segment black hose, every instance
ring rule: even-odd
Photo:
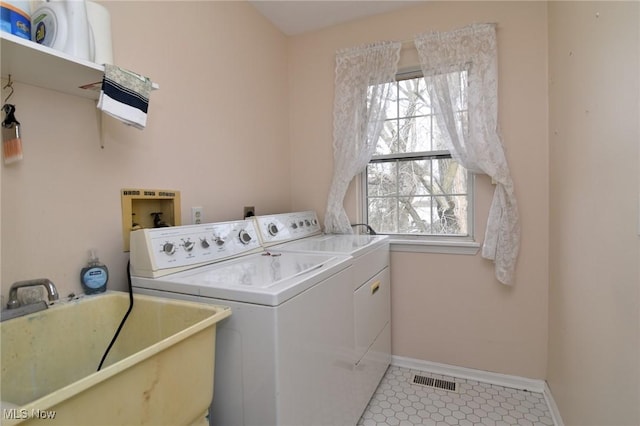
[[[370,225],[363,223],[358,223],[356,224],[351,224],[352,227],[358,226],[362,226],[366,227],[367,231],[368,234],[371,235],[377,235],[377,234]]]
[[[97,371],[100,371],[102,367],[104,362],[116,340],[129,315],[132,310],[134,301],[133,300],[132,282],[131,278],[130,269],[130,260],[127,264],[127,273],[129,296],[129,300],[130,302],[129,307],[113,337],[102,358],[98,367]]]

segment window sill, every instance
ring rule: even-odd
[[[390,250],[393,252],[408,252],[431,253],[449,254],[470,255],[475,255],[479,252],[481,244],[477,242],[468,240],[460,241],[425,240],[419,240],[408,238],[395,237],[390,239]]]

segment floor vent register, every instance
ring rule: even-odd
[[[454,392],[458,391],[456,382],[433,378],[415,374],[413,377],[412,383],[418,385]]]

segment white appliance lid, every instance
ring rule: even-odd
[[[266,252],[241,257],[236,259],[200,267],[154,279],[133,277],[133,286],[227,300],[272,306],[276,306],[307,289],[351,264],[351,257],[326,254],[294,253],[272,253]]]
[[[388,241],[388,236],[378,235],[342,234],[324,234],[278,245],[270,248],[271,250],[299,252],[313,252],[350,255],[353,256],[358,256],[375,247]]]

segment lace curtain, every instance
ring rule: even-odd
[[[325,233],[353,233],[349,219],[344,208],[343,203],[349,184],[356,175],[363,172],[374,153],[385,116],[386,107],[392,85],[395,79],[401,46],[400,42],[379,42],[368,46],[339,50],[336,55],[333,144],[334,152],[334,170],[325,217]]]
[[[495,261],[495,271],[497,279],[504,284],[512,283],[520,242],[519,216],[512,181],[498,130],[497,115],[497,49],[495,24],[477,24],[454,31],[445,33],[428,33],[417,36],[415,42],[419,55],[422,69],[439,127],[448,146],[453,156],[462,166],[475,173],[486,173],[497,183],[489,214],[482,252],[482,257]],[[468,121],[466,126],[456,126],[454,115],[460,96],[460,84],[459,71],[467,70]]]

